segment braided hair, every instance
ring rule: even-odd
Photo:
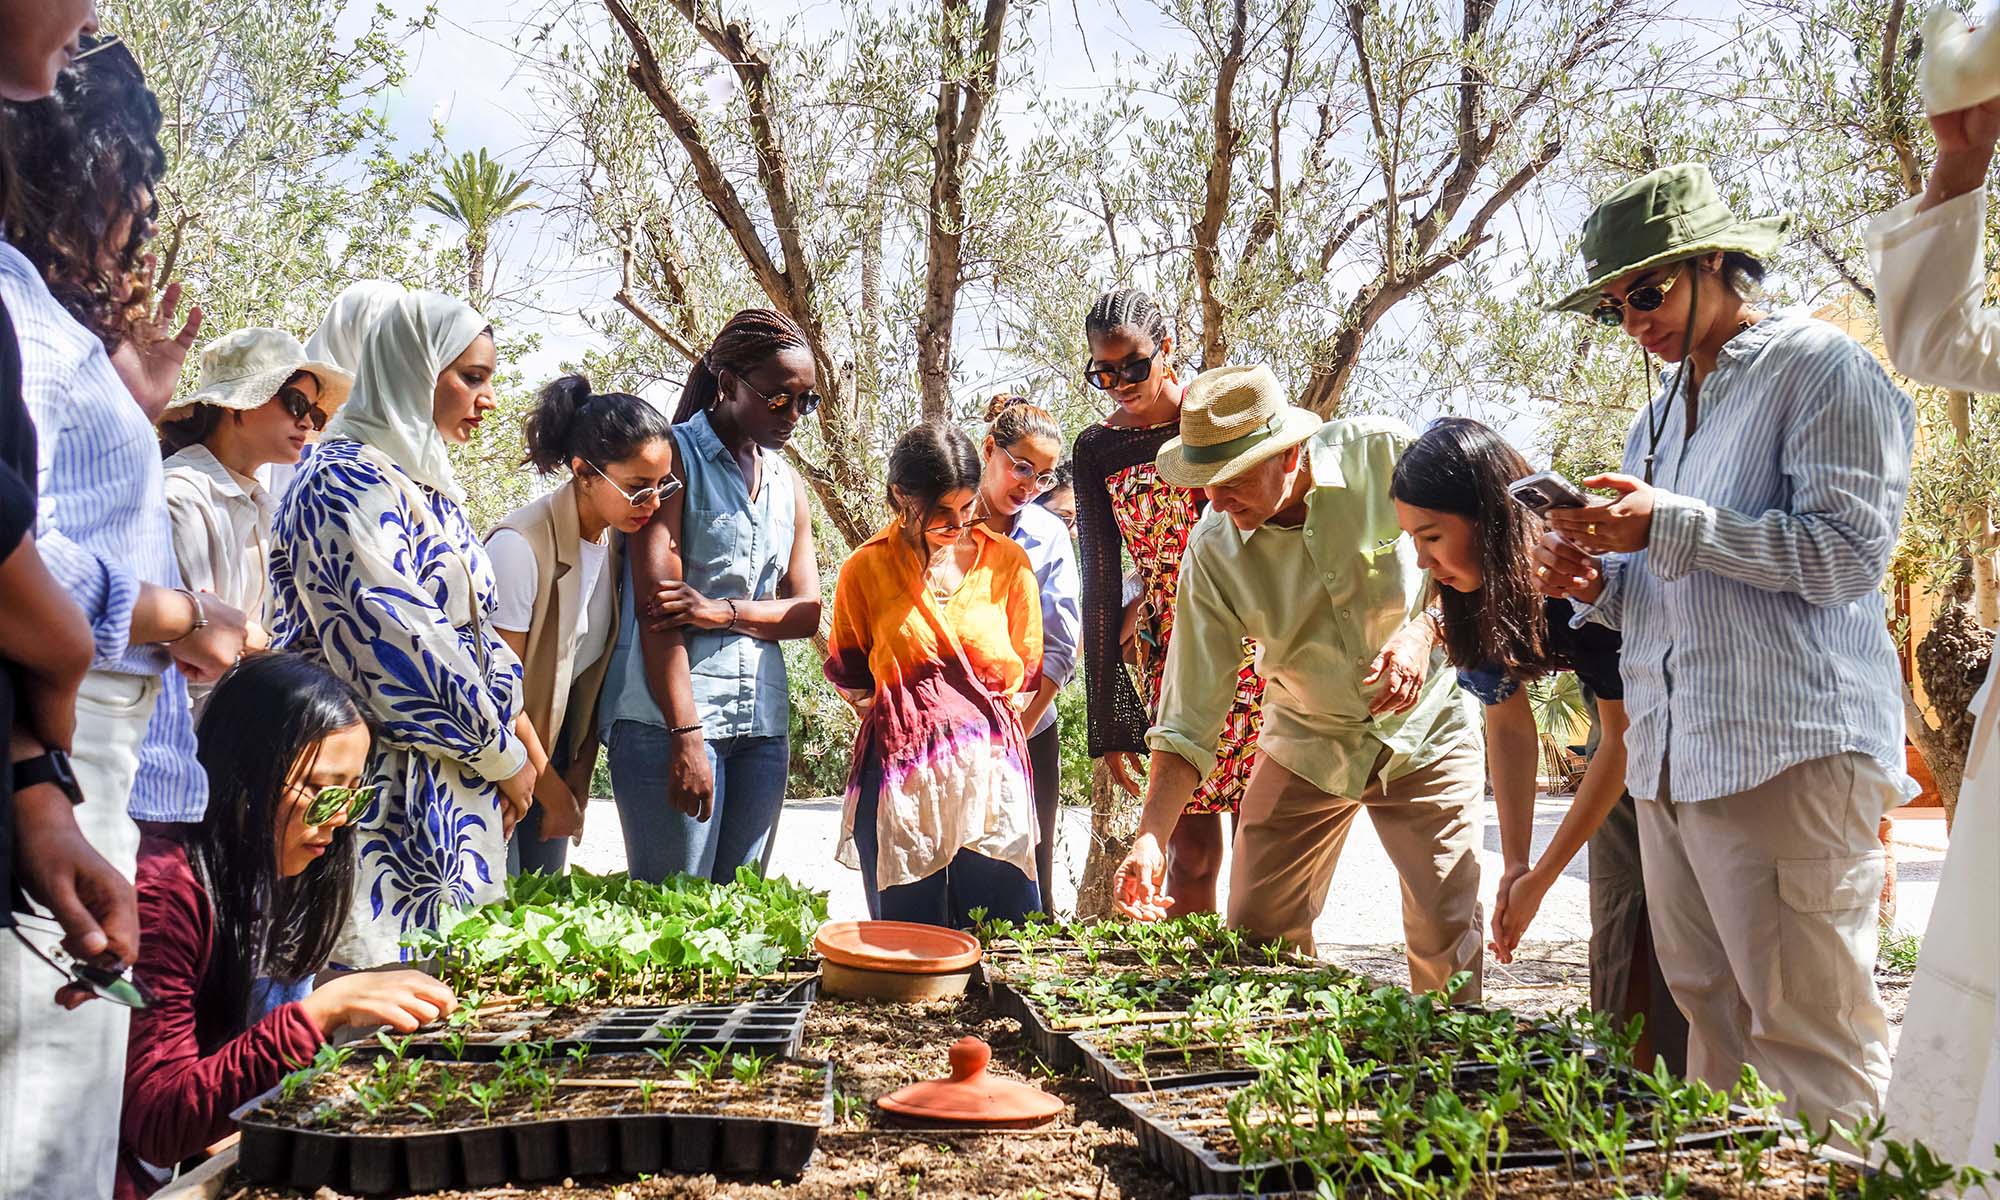
[[[1136,288],[1122,288],[1101,294],[1086,315],[1085,332],[1087,337],[1104,334],[1123,328],[1131,328],[1141,332],[1158,348],[1170,334],[1165,315],[1152,295]]]
[[[714,405],[719,395],[719,374],[726,369],[740,378],[784,350],[809,346],[805,333],[796,322],[775,309],[755,308],[738,311],[720,329],[705,354],[692,366],[672,422],[679,424]]]

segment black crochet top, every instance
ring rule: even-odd
[[[1177,421],[1144,428],[1116,428],[1099,423],[1086,427],[1076,438],[1072,451],[1082,597],[1082,640],[1089,755],[1095,759],[1114,752],[1146,753],[1145,736],[1151,718],[1122,660],[1118,637],[1123,615],[1123,539],[1112,508],[1107,483],[1108,475],[1153,459],[1163,444],[1179,433]]]

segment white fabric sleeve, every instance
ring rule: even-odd
[[[513,529],[499,528],[491,534],[486,546],[496,580],[495,603],[493,623],[497,628],[512,632],[527,632],[531,627],[534,602],[539,589],[539,568],[528,540]]]
[[[2000,390],[2000,311],[1985,304],[1986,279],[1982,252],[1986,207],[1984,187],[1919,213],[1920,198],[1913,198],[1875,219],[1865,235],[1876,287],[1876,302],[1885,348],[1899,371],[1913,379],[1936,386],[1982,392]]]

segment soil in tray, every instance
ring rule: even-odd
[[[322,1074],[288,1100],[277,1097],[246,1119],[320,1132],[351,1134],[404,1134],[571,1117],[643,1112],[737,1116],[814,1123],[821,1119],[825,1092],[823,1067],[787,1062],[769,1062],[755,1084],[732,1079],[726,1067],[712,1079],[693,1084],[676,1076],[693,1062],[685,1057],[664,1068],[652,1055],[591,1055],[580,1062],[560,1057],[545,1064],[555,1086],[540,1096],[523,1086],[511,1087],[484,1113],[465,1089],[502,1077],[502,1064],[413,1061],[403,1064],[419,1072],[406,1097],[433,1109],[429,1118],[405,1102],[393,1102],[371,1117],[359,1103],[355,1086],[374,1078],[373,1060],[359,1060]],[[636,1084],[603,1086],[578,1081],[642,1081],[650,1083],[650,1103]],[[436,1099],[455,1080],[451,1100]]]
[[[1496,1195],[1511,1200],[1620,1200],[1661,1195],[1669,1170],[1681,1176],[1686,1200],[1742,1200],[1746,1196],[1765,1196],[1790,1200],[1802,1197],[1824,1200],[1827,1164],[1795,1148],[1779,1148],[1764,1157],[1762,1186],[1748,1188],[1734,1162],[1719,1160],[1707,1151],[1682,1152],[1668,1161],[1652,1155],[1634,1155],[1622,1176],[1572,1176],[1562,1168],[1532,1168],[1509,1170],[1495,1176]],[[1852,1196],[1858,1192],[1853,1168],[1837,1167],[1841,1196]],[[1259,1194],[1254,1200],[1314,1200],[1311,1192]],[[1389,1200],[1375,1191],[1349,1190],[1349,1200]],[[1204,1196],[1193,1200],[1225,1200],[1222,1196]]]
[[[883,1005],[834,999],[819,1000],[808,1019],[805,1053],[835,1060],[836,1112],[803,1176],[783,1184],[665,1175],[637,1181],[576,1180],[570,1185],[424,1194],[426,1200],[752,1200],[906,1200],[914,1193],[926,1200],[1017,1200],[1031,1195],[1068,1200],[1184,1200],[1186,1192],[1142,1160],[1124,1112],[1082,1080],[1049,1078],[1037,1071],[1013,1021],[995,1016],[981,996],[923,1005]],[[1062,1096],[1071,1106],[1050,1125],[1036,1130],[1001,1132],[913,1130],[885,1127],[872,1103],[880,1095],[916,1081],[948,1074],[947,1047],[965,1033],[980,1036],[993,1045],[993,1073],[1034,1083]],[[348,1200],[336,1192],[321,1195],[230,1181],[220,1194],[233,1200]]]

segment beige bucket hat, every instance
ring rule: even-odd
[[[1226,483],[1262,461],[1304,442],[1323,426],[1321,417],[1289,403],[1280,382],[1266,365],[1223,366],[1202,372],[1188,387],[1181,402],[1180,435],[1165,443],[1155,458],[1160,477],[1175,486],[1198,487]]]
[[[353,384],[353,374],[331,363],[310,360],[298,339],[283,330],[264,328],[237,329],[203,348],[197,391],[169,405],[169,412],[203,403],[240,411],[255,409],[268,402],[291,375],[302,371],[314,375],[320,384],[319,408],[330,418],[346,400]]]

